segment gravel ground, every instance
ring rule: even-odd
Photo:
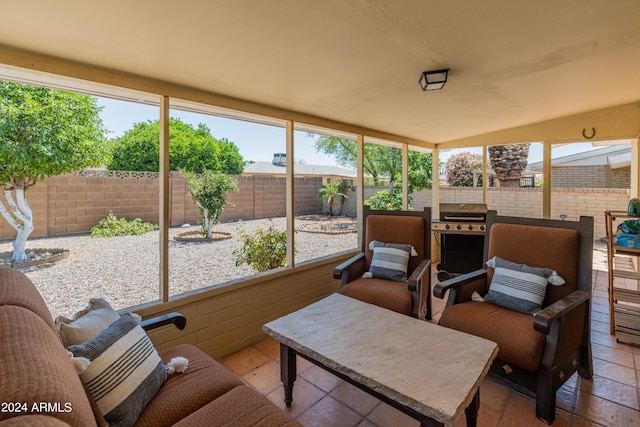
[[[146,302],[158,300],[159,254],[159,231],[154,231],[141,236],[127,236],[108,238],[92,238],[88,235],[77,235],[51,238],[31,239],[27,242],[27,250],[41,248],[60,248],[69,250],[69,255],[66,259],[53,263],[22,269],[32,280],[43,296],[53,316],[61,315],[69,317],[77,311],[85,307],[90,298],[103,297],[117,310]],[[276,229],[286,229],[286,218],[275,218],[218,224],[214,230],[233,234],[230,239],[202,243],[174,241],[173,236],[188,231],[199,230],[198,225],[187,228],[170,228],[169,233],[169,278],[170,296],[252,275],[257,272],[246,264],[236,268],[232,251],[242,247],[237,231],[242,227],[249,233],[259,227],[268,228],[272,223]],[[357,244],[357,233],[330,234],[298,231],[296,235],[296,263],[356,248]],[[302,230],[322,230],[323,220],[314,227],[309,220],[300,223]],[[12,251],[11,241],[0,241],[0,253]]]

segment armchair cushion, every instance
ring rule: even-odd
[[[440,321],[441,326],[448,327],[496,342],[499,348],[497,358],[509,364],[533,372],[538,371],[545,342],[545,335],[533,329],[533,319],[531,315],[520,313],[497,305],[471,301],[450,306],[442,313]]]
[[[496,256],[493,260],[494,272],[485,301],[499,305],[522,313],[533,314],[537,312],[540,308],[545,296],[548,279],[554,273],[552,269],[536,267],[531,267],[527,265],[515,263]]]
[[[373,277],[397,281],[407,281],[407,272],[410,256],[418,255],[413,247],[407,244],[387,243],[375,240],[370,243],[369,248],[374,251],[369,271]]]
[[[412,299],[413,293],[409,291],[407,282],[392,281],[384,279],[372,278],[367,279],[359,278],[345,285],[340,291],[341,294],[357,299],[361,301],[376,305],[407,315],[411,315]]]

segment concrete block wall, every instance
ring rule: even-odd
[[[167,303],[153,303],[131,309],[146,318],[174,311],[182,312],[187,318],[186,330],[180,331],[173,327],[166,327],[149,333],[155,347],[161,350],[183,343],[194,345],[218,360],[260,341],[266,337],[261,330],[263,324],[306,306],[337,291],[340,283],[332,277],[334,267],[349,258],[354,253],[349,253],[325,258],[291,268],[283,269],[266,274],[261,274],[217,288],[198,290],[171,300]]]
[[[630,167],[612,169],[608,166],[604,165],[595,165],[591,166],[577,166],[565,167],[557,166],[552,169],[552,188],[610,188],[625,189],[630,188]]]

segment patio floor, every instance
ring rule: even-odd
[[[555,426],[640,426],[639,386],[640,382],[640,347],[619,343],[609,333],[606,252],[594,249],[592,329],[594,376],[593,381],[584,381],[575,374],[557,394],[557,408]],[[419,426],[416,421],[303,359],[298,359],[298,378],[294,387],[295,399],[291,408],[284,408],[282,387],[279,376],[279,342],[269,338],[253,346],[229,356],[221,361],[226,367],[242,377],[244,381],[258,390],[306,426],[330,427],[339,426],[381,426],[387,427]],[[542,426],[547,425],[535,418],[535,401],[488,378],[481,385],[481,406],[478,419],[478,426],[499,426],[503,427]],[[434,297],[435,323],[445,303]],[[464,416],[454,426],[466,426]]]

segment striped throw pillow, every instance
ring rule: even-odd
[[[370,243],[369,248],[374,251],[369,271],[373,277],[397,281],[408,281],[407,273],[409,258],[417,254],[411,245],[405,244],[386,243],[374,240]]]
[[[487,294],[484,299],[487,302],[493,303],[516,311],[528,314],[534,314],[539,311],[545,296],[549,277],[554,273],[552,269],[535,267],[531,267],[524,264],[519,264],[497,257],[494,258],[495,266],[494,274]]]
[[[85,358],[90,361],[89,365],[79,376],[107,422],[112,426],[130,426],[134,424],[142,411],[164,383],[168,375],[167,370],[146,333],[131,316],[128,312],[88,342],[77,345],[73,345],[67,348],[76,358]]]

